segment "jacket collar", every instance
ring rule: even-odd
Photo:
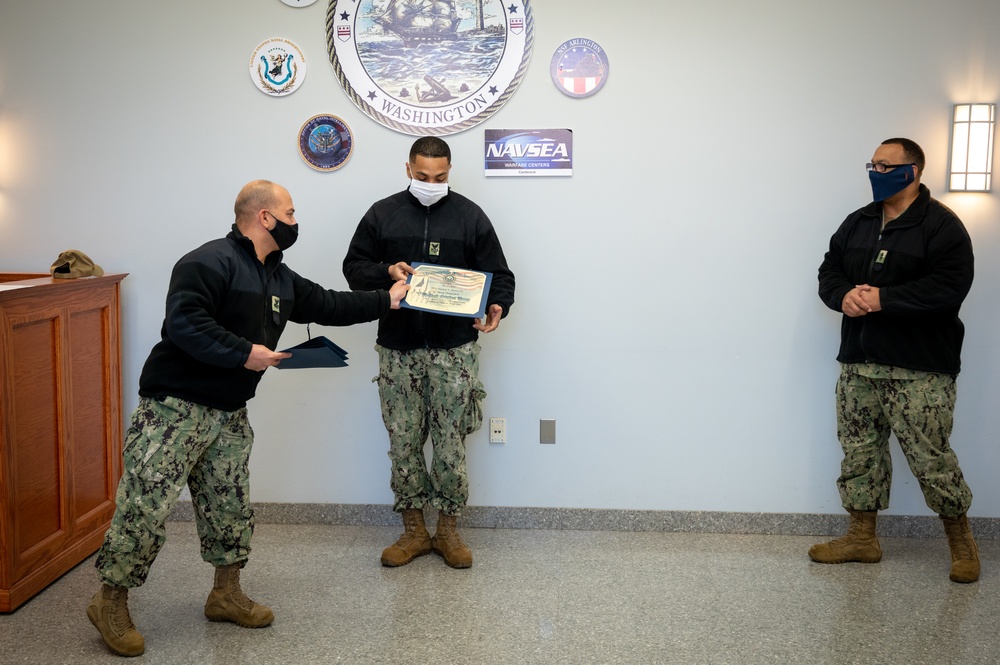
[[[448,191],[440,200],[439,200],[430,206],[424,206],[410,191],[408,187],[404,192],[410,202],[415,206],[422,209],[430,211],[430,210],[434,210],[442,206],[448,200],[452,192],[450,185]]]
[[[256,263],[258,262],[257,257],[256,248],[252,240],[247,237],[239,230],[235,223],[231,226],[231,230],[227,237],[235,242],[239,247],[250,255]],[[276,250],[268,255],[265,259],[264,265],[267,266],[280,263],[283,257],[283,253],[279,250]]]
[[[911,204],[901,215],[890,222],[893,228],[897,228],[915,225],[921,222],[925,216],[931,199],[929,190],[924,184],[920,184],[917,198]],[[861,209],[861,214],[881,221],[883,206],[882,202],[873,202]]]

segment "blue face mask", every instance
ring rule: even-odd
[[[914,181],[914,171],[911,165],[897,167],[885,173],[880,173],[873,170],[868,173],[871,183],[874,202],[880,202],[900,192]]]

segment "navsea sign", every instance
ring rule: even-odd
[[[486,176],[572,176],[573,133],[570,128],[557,129],[485,129],[484,172]]]
[[[533,21],[529,0],[330,0],[326,20],[328,52],[335,72],[348,97],[371,118],[393,130],[412,135],[449,135],[469,129],[493,115],[513,95],[527,68],[533,40]]]

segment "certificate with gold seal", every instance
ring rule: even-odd
[[[476,318],[481,318],[485,316],[486,303],[493,275],[489,273],[425,263],[415,263],[411,266],[415,272],[408,276],[407,282],[410,288],[401,304],[402,307],[440,314]]]

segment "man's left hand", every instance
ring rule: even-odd
[[[474,328],[483,333],[489,333],[495,330],[498,326],[502,316],[503,310],[501,306],[497,304],[493,304],[488,307],[485,323],[481,323],[479,318],[474,319]]]
[[[391,287],[389,291],[391,303],[390,306],[391,309],[399,309],[401,301],[405,298],[406,292],[410,289],[410,285],[406,283],[405,279],[400,279]]]

